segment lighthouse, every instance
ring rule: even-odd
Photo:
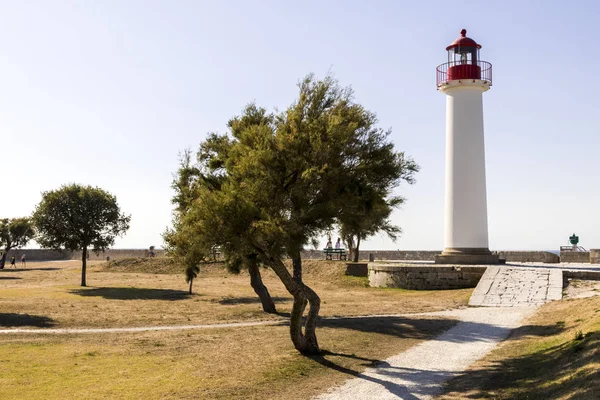
[[[448,61],[437,67],[437,90],[446,95],[446,143],[445,188],[445,241],[443,253],[435,258],[437,264],[497,264],[500,259],[489,251],[488,234],[483,111],[482,95],[492,87],[492,65],[480,59],[480,50],[482,46],[467,36],[464,28],[460,33],[460,37],[447,47]]]

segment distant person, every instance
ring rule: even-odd
[[[16,260],[14,256],[13,255],[10,259],[10,263],[12,267],[16,268],[15,261],[16,263]]]
[[[26,267],[26,255],[24,254],[22,254],[21,259],[21,265],[24,267]]]
[[[327,249],[331,249],[333,247],[332,245],[331,238],[328,238],[328,240],[326,246]]]
[[[338,238],[338,239],[335,246],[336,249],[340,249],[342,246],[341,242],[341,238]]]

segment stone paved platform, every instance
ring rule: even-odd
[[[552,300],[560,300],[562,296],[563,281],[562,270],[558,269],[538,268],[525,268],[521,266],[490,266],[486,271],[479,282],[470,299],[469,305],[474,306],[506,307],[521,306],[537,306]]]

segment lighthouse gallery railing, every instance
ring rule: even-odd
[[[492,82],[492,64],[485,61],[477,61],[476,65],[469,62],[468,63],[452,61],[454,62],[449,62],[439,65],[436,69],[436,85],[438,86],[452,80],[469,79],[478,79],[488,81],[491,86]]]

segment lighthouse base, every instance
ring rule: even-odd
[[[499,255],[493,254],[486,248],[453,248],[449,249],[447,248],[439,255],[435,255],[435,263],[440,264],[489,265],[504,264],[505,260],[499,258]]]

